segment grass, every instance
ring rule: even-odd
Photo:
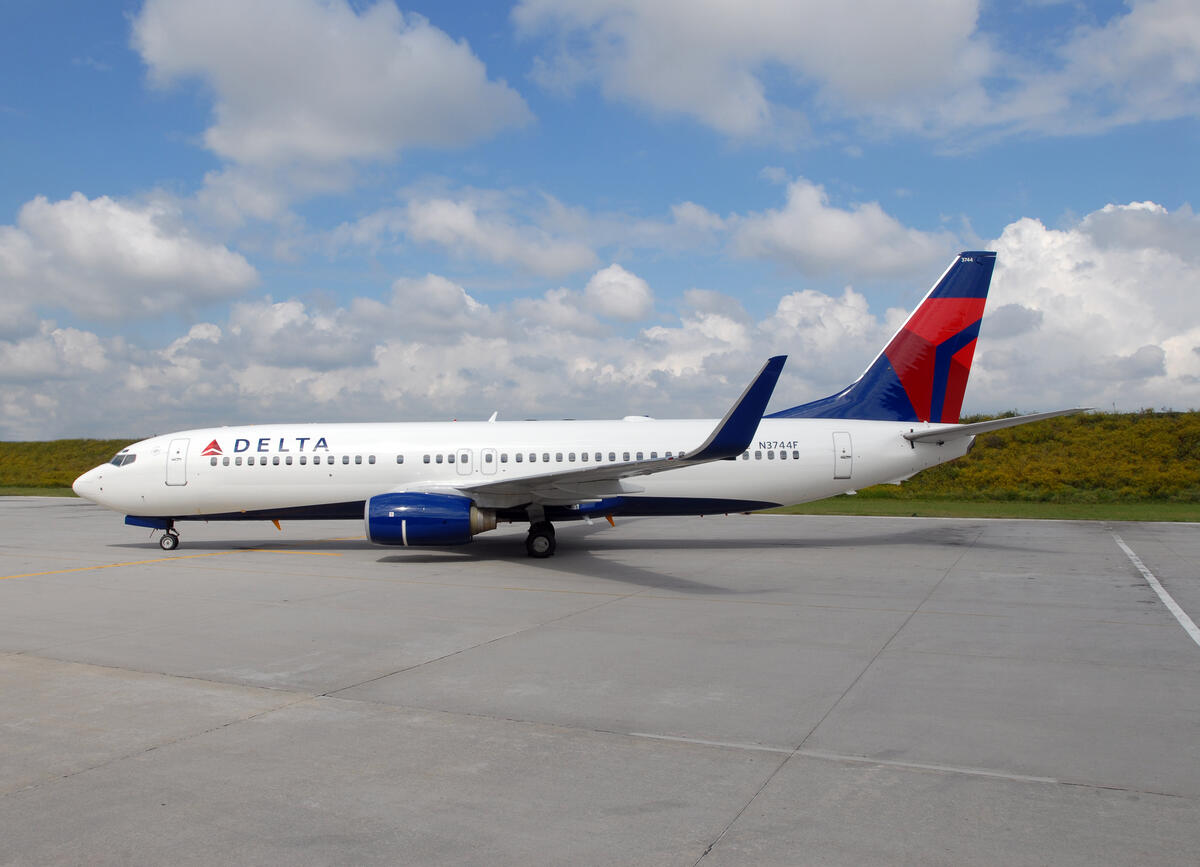
[[[1007,518],[1076,520],[1200,522],[1200,503],[1148,502],[1106,503],[1072,503],[935,499],[889,499],[848,496],[839,496],[829,499],[772,510],[767,514],[886,516],[944,517],[967,518]]]
[[[74,497],[75,495],[71,488],[66,486],[42,487],[13,485],[0,486],[0,496],[27,496],[60,497]]]

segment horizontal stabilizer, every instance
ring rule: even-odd
[[[1092,407],[1080,407],[991,420],[975,423],[943,426],[904,434],[904,438],[912,442],[935,442],[939,444],[953,440],[1021,425],[1042,420],[1089,411]]]

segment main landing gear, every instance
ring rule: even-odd
[[[525,543],[528,556],[536,558],[547,558],[554,554],[556,547],[555,531],[553,526],[548,520],[532,521]]]
[[[173,522],[170,522],[159,542],[161,548],[165,551],[171,551],[177,549],[180,543],[179,534],[174,528]]]

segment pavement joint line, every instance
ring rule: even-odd
[[[1193,641],[1200,647],[1200,630],[1188,615],[1176,602],[1166,590],[1154,574],[1143,562],[1140,558],[1124,541],[1115,531],[1112,535],[1116,543],[1124,552],[1159,598]]]
[[[227,720],[204,729],[151,744],[120,755],[113,756],[96,764],[40,780],[7,792],[0,791],[0,799],[15,796],[88,773],[162,749],[186,742],[232,726],[247,722],[312,701],[316,698],[310,694],[301,694],[292,700],[276,706],[263,709],[247,715]],[[203,682],[221,684],[219,681],[207,681],[197,678],[189,678]],[[165,677],[180,677],[179,675],[161,674]],[[117,669],[125,671],[137,671],[132,669]]]
[[[887,640],[879,648],[858,674],[815,724],[809,730],[794,749],[780,761],[779,765],[769,774],[762,784],[738,811],[721,832],[704,850],[692,866],[697,867],[722,840],[783,768],[797,755],[802,755],[804,745],[854,688],[889,646],[911,621],[984,534],[985,528],[980,526],[971,541],[963,545],[958,557],[948,566]]]
[[[170,556],[142,560],[74,567],[63,569],[5,575],[0,575],[0,580],[32,577],[143,565],[199,558],[222,556],[243,553],[289,553],[306,554],[312,556],[343,556],[338,552],[326,552],[295,551],[260,548],[238,548],[233,550]]]
[[[1098,668],[1190,672],[1196,671],[1195,665],[1180,665],[1148,664],[1132,662],[1119,662],[1081,658],[1042,656],[1022,656],[993,653],[984,653],[954,650],[925,650],[910,648],[891,649],[890,653],[898,655],[933,656],[944,656],[956,658],[984,659],[1023,663],[1046,663],[1070,665],[1093,666]]]
[[[336,697],[340,693],[445,660],[531,631],[545,627],[562,620],[592,611],[596,609],[636,595],[636,592],[619,596],[613,596],[595,604],[587,606],[581,609],[564,613],[544,621],[526,626],[467,647],[463,647],[438,657],[426,660],[334,689],[321,693],[321,697]]]

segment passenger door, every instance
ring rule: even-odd
[[[188,438],[171,439],[168,449],[166,463],[166,486],[182,486],[187,484],[186,471],[186,458],[189,442]]]
[[[851,436],[849,432],[834,432],[833,436],[834,456],[834,479],[848,479],[852,478],[853,461]]]

